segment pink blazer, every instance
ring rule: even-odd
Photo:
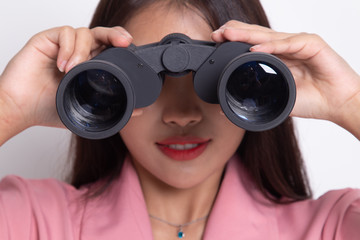
[[[80,239],[87,240],[152,239],[152,233],[148,214],[138,178],[130,160],[125,160],[121,175],[104,195],[96,199],[84,200],[81,196],[85,190],[78,190],[67,184],[54,180],[26,180],[13,176],[7,177],[0,182],[0,240],[9,240],[41,239],[48,240],[71,240]],[[253,185],[238,160],[234,158],[228,164],[223,182],[206,226],[204,240],[229,240],[233,239],[260,240],[300,240],[333,239],[360,240],[360,191],[348,189],[329,192],[316,200],[308,200],[286,205],[279,205],[269,202]]]

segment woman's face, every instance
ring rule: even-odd
[[[192,74],[180,77],[166,76],[161,94],[155,103],[136,112],[120,133],[129,151],[141,178],[146,176],[176,188],[190,188],[220,176],[227,161],[235,152],[243,138],[245,131],[232,124],[222,113],[219,104],[209,104],[201,100],[194,91]],[[134,38],[134,45],[142,45],[158,41],[168,34],[176,32],[185,34],[194,39],[210,41],[211,28],[195,11],[173,7],[162,7],[158,5],[153,5],[137,14],[124,26]]]

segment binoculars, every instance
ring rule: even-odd
[[[132,114],[134,108],[140,108],[150,105],[155,102],[161,91],[165,75],[180,76],[193,72],[193,83],[196,94],[205,102],[213,104],[219,104],[229,120],[239,127],[249,131],[264,131],[275,127],[282,123],[289,115],[294,105],[296,96],[296,89],[293,77],[286,65],[278,58],[270,54],[254,52],[249,52],[251,45],[240,42],[232,42],[218,43],[194,40],[183,34],[175,33],[165,36],[160,42],[139,46],[131,45],[126,48],[108,48],[94,58],[76,66],[65,75],[59,85],[56,98],[56,103],[59,116],[66,127],[79,136],[90,139],[103,139],[116,134],[125,126]]]

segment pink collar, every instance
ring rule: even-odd
[[[238,239],[241,235],[241,239],[263,239],[262,236],[267,236],[267,239],[274,239],[277,234],[277,229],[271,226],[276,226],[274,217],[273,208],[267,206],[272,205],[253,187],[239,161],[238,158],[234,157],[228,163],[223,181],[213,208],[208,220],[207,226],[204,235],[204,239],[208,240],[231,239]],[[136,172],[130,160],[128,158],[124,163],[121,175],[105,194],[96,201],[89,201],[86,208],[83,225],[87,230],[82,232],[88,234],[89,239],[97,233],[102,233],[102,239],[113,239],[114,236],[118,236],[122,239],[152,239],[152,233],[150,221],[146,207],[139,180]],[[83,239],[88,239],[86,235]]]
[[[229,239],[264,239],[264,235],[268,239],[278,239],[278,232],[276,227],[275,210],[272,203],[268,200],[257,190],[237,157],[233,157],[228,163],[223,181],[220,188],[204,233],[204,239],[208,240]]]
[[[87,203],[84,217],[82,239],[109,239],[131,239],[138,240],[142,239],[146,240],[153,239],[150,221],[147,211],[146,205],[137,174],[130,160],[127,158],[124,162],[120,176],[109,188],[109,189],[98,198],[91,200]]]

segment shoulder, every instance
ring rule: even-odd
[[[83,211],[81,198],[83,191],[76,189],[70,185],[55,179],[30,180],[15,176],[8,176],[0,181],[0,233],[12,236],[18,236],[14,239],[26,239],[20,234],[25,234],[31,232],[35,232],[49,236],[51,236],[55,233],[60,231],[67,235],[69,232],[63,230],[73,228],[74,224],[79,223],[81,214],[77,214]],[[63,239],[73,239],[68,236],[62,235]],[[1,226],[7,226],[6,232]],[[22,222],[20,230],[19,228],[19,222]],[[0,234],[0,239],[6,239]],[[53,239],[59,239],[58,236]],[[45,225],[50,226],[48,229]]]
[[[348,208],[353,206],[356,203],[360,201],[360,189],[354,189],[346,188],[348,189],[334,190],[330,191],[321,196],[317,199],[311,199],[303,201],[296,202],[289,205],[283,208],[287,210],[297,211],[301,211],[306,209],[314,214],[329,216],[330,214],[335,215],[342,215]]]
[[[304,233],[307,238],[303,239],[360,239],[360,230],[358,227],[360,224],[360,189],[343,189],[341,190],[334,190],[326,193],[317,199],[314,199],[297,202],[291,204],[278,206],[278,219],[279,227],[290,227],[290,225],[295,228],[300,232]]]
[[[214,220],[212,227],[218,231],[220,223],[217,219],[228,220],[227,222],[222,220],[225,229],[229,228],[228,222],[237,222],[236,227],[231,230],[236,231],[240,234],[244,232],[264,236],[268,239],[292,239],[296,240],[311,239],[344,239],[349,240],[356,239],[360,239],[360,190],[356,189],[346,189],[330,191],[326,193],[317,199],[311,199],[284,204],[277,204],[269,201],[257,188],[239,161],[230,161],[226,170],[222,185],[213,208],[216,217],[210,217],[208,224],[210,226]],[[240,223],[247,228],[239,228]]]
[[[50,179],[25,179],[19,176],[13,175],[9,175],[5,177],[0,181],[0,185],[1,189],[8,190],[12,189],[13,187],[17,188],[28,187],[45,187],[45,188],[50,186],[55,187],[53,186],[62,187],[67,187],[68,184],[64,183],[59,180],[55,179],[48,178]]]
[[[324,235],[329,233],[328,237],[331,238],[332,229],[338,230],[332,235],[339,237],[339,239],[344,239],[349,240],[354,239],[360,239],[360,189],[345,189],[341,190],[331,191],[325,194],[321,197],[319,199],[320,202],[329,203],[324,205],[329,207],[327,220],[324,229]],[[322,208],[320,203],[318,208]]]
[[[6,177],[0,181],[0,195],[2,199],[5,197],[9,197],[14,200],[19,197],[22,199],[43,201],[46,202],[50,200],[54,200],[56,202],[67,199],[68,200],[80,195],[82,191],[76,189],[71,185],[56,179],[25,179],[18,176],[11,175]]]
[[[69,184],[56,179],[25,179],[21,177],[11,175],[6,177],[0,181],[0,199],[2,204],[9,208],[13,206],[27,206],[33,211],[41,210],[46,208],[51,209],[57,208],[59,209],[79,204],[84,193],[85,193],[86,189],[77,189]]]

